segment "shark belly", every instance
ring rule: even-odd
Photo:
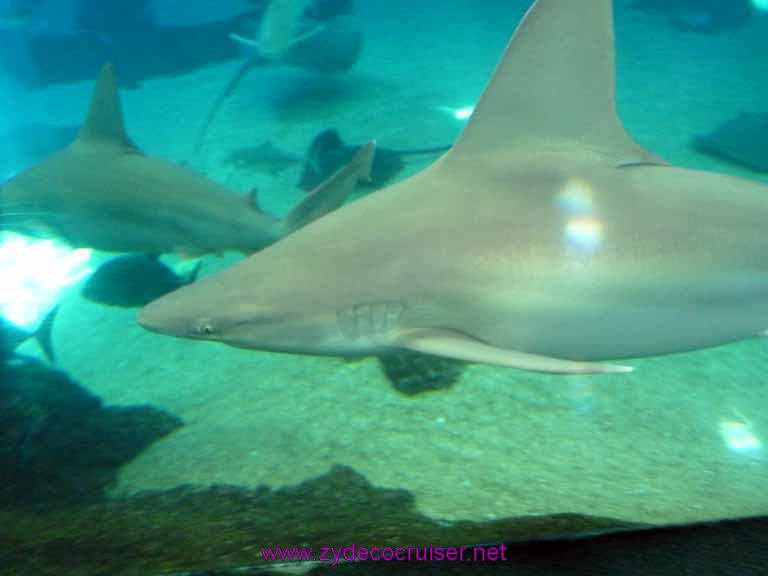
[[[570,290],[567,294],[555,285],[548,294],[542,294],[538,305],[524,298],[517,302],[489,304],[476,301],[467,305],[475,311],[470,315],[464,315],[459,329],[475,338],[501,348],[557,358],[588,361],[610,360],[650,356],[689,351],[728,343],[755,336],[768,328],[768,281],[744,282],[743,286],[716,281],[688,289],[684,287],[648,289],[623,288]],[[559,286],[569,285],[568,279]]]
[[[549,235],[548,242],[540,236],[527,246],[524,229],[515,240],[517,246],[504,257],[494,256],[495,265],[478,267],[477,262],[489,258],[487,254],[470,254],[460,267],[465,276],[441,281],[442,286],[462,287],[448,299],[452,308],[463,310],[460,317],[432,321],[436,326],[449,322],[457,330],[500,348],[559,358],[592,361],[651,356],[695,350],[750,338],[768,329],[768,258],[760,240],[768,212],[759,201],[751,206],[752,198],[715,200],[705,197],[691,198],[679,204],[687,206],[687,214],[677,213],[674,205],[649,195],[643,212],[630,222],[612,213],[609,201],[602,205],[602,244],[581,249],[569,245],[567,225],[560,216],[537,221],[538,230],[529,233]],[[443,294],[434,300],[447,300]],[[711,206],[720,201],[718,210]]]

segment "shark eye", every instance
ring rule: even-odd
[[[195,327],[195,332],[199,335],[206,336],[204,335],[209,335],[213,333],[213,328],[209,320],[205,319],[198,322]]]

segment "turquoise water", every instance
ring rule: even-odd
[[[618,528],[633,523],[668,525],[768,514],[768,399],[765,372],[768,361],[766,342],[758,338],[690,353],[629,360],[632,374],[581,376],[544,375],[474,363],[463,366],[452,385],[415,394],[399,392],[375,356],[351,362],[335,357],[304,356],[238,349],[149,333],[136,324],[136,309],[107,306],[84,299],[79,291],[91,273],[114,254],[93,250],[72,251],[61,239],[42,245],[6,231],[1,249],[3,316],[31,331],[51,307],[59,305],[52,335],[59,370],[111,407],[150,405],[184,422],[115,464],[106,481],[49,494],[44,490],[30,499],[50,511],[105,499],[123,502],[144,491],[225,484],[278,491],[317,480],[332,484],[335,508],[360,519],[361,538],[369,543],[424,541],[423,521],[445,528],[472,520],[481,532],[435,532],[443,545],[474,544],[494,525],[493,541]],[[166,0],[155,5],[155,26],[198,26],[201,37],[185,46],[138,29],[111,29],[86,43],[58,44],[53,68],[34,47],[44,35],[74,35],[76,7],[40,6],[24,24],[6,29],[0,91],[0,132],[14,136],[0,140],[2,178],[9,178],[65,143],[47,128],[81,125],[103,57],[115,56],[117,78],[130,77],[120,89],[127,131],[143,153],[183,164],[241,195],[258,188],[262,210],[282,217],[306,195],[298,186],[301,162],[280,166],[257,155],[239,165],[228,160],[233,152],[270,142],[288,155],[302,156],[317,133],[335,127],[346,141],[404,150],[453,143],[466,123],[460,111],[475,105],[513,30],[529,6],[528,1],[357,2],[355,17],[365,39],[362,51],[352,70],[334,77],[287,65],[253,69],[224,103],[196,149],[203,118],[249,51],[243,46],[229,56],[213,26],[254,8],[249,2],[183,3]],[[670,163],[768,182],[768,174],[700,151],[691,141],[741,113],[768,114],[768,15],[758,13],[739,28],[713,34],[676,27],[667,15],[645,13],[616,0],[617,107],[627,129],[638,142]],[[325,537],[343,545],[340,517],[328,510],[296,526],[289,512],[275,503],[268,544],[322,544]],[[139,548],[129,550],[151,575],[168,566],[177,571],[248,564],[248,553],[167,560]],[[361,481],[377,491],[411,496],[405,519],[375,516],[358,492]],[[20,386],[39,373],[16,372],[33,360],[47,362],[32,338],[19,347],[2,376]],[[14,439],[14,479],[36,449],[35,432],[48,426],[44,417]],[[530,523],[530,518],[564,513],[611,519],[604,525]],[[241,253],[203,256],[200,277],[210,276],[242,260]],[[436,383],[453,367],[414,363],[409,381],[423,382],[425,369]],[[390,183],[424,170],[435,156],[413,156]],[[196,263],[169,252],[161,260],[184,277]],[[22,486],[6,504],[10,515],[18,499],[29,505]],[[73,530],[60,516],[46,530]],[[335,478],[335,465],[353,470],[354,477]],[[51,533],[37,531],[42,547]],[[30,124],[43,125],[43,133],[32,133]]]

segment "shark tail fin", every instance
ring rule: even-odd
[[[135,149],[136,147],[128,136],[124,124],[121,103],[113,64],[107,63],[101,70],[93,93],[87,118],[78,135],[76,142],[87,142],[94,141],[109,142],[121,145],[127,148]]]
[[[58,306],[56,306],[48,313],[32,335],[38,342],[44,354],[49,361],[54,364],[56,363],[56,357],[52,342],[52,330],[54,321],[58,311]]]
[[[288,215],[283,222],[284,230],[284,235],[289,234],[311,222],[340,207],[360,182],[369,181],[376,148],[375,142],[371,141],[360,149],[347,164],[338,170],[308,194]]]

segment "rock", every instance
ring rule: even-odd
[[[87,500],[101,497],[104,491],[114,480],[119,467],[135,457],[151,444],[182,425],[177,417],[150,406],[106,407],[99,399],[72,380],[63,372],[29,360],[4,364],[0,388],[0,503]]]

